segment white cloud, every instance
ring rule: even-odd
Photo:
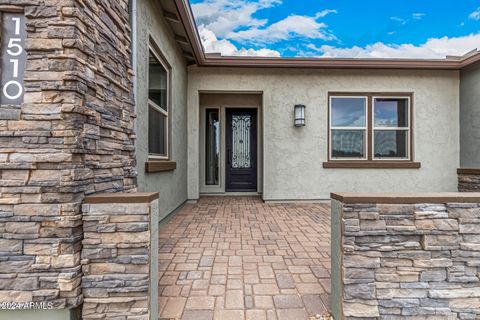
[[[461,56],[476,48],[480,48],[480,33],[459,37],[452,37],[432,38],[423,44],[418,46],[411,44],[403,44],[399,45],[393,44],[387,44],[380,42],[362,47],[356,46],[349,48],[341,48],[325,45],[318,47],[311,45],[308,46],[311,56],[318,56],[332,58],[397,58],[442,59],[449,55]]]
[[[476,10],[469,15],[469,18],[475,20],[479,21],[480,19],[480,8],[479,6]]]
[[[204,0],[203,2],[191,5],[192,7],[206,53],[220,53],[227,56],[242,55],[265,56],[280,56],[279,51],[267,49],[238,48],[232,41],[244,45],[248,44],[263,47],[267,44],[271,44],[281,41],[296,38],[331,40],[336,38],[326,29],[327,25],[317,20],[337,11],[329,9],[317,13],[313,16],[291,15],[270,25],[268,19],[260,19],[254,18],[254,14],[263,9],[269,8],[282,3],[282,0]]]
[[[219,40],[216,36],[214,32],[205,27],[200,27],[199,30],[200,37],[202,41],[203,46],[206,53],[219,53],[223,56],[251,56],[274,57],[280,57],[280,53],[277,51],[264,48],[261,49],[243,48],[238,49],[234,44],[229,41],[225,39]]]
[[[317,15],[324,16],[329,13],[322,12],[313,17],[296,15],[291,15],[284,19],[263,28],[254,27],[249,29],[231,33],[227,35],[228,38],[239,42],[248,43],[264,44],[267,43],[271,44],[281,41],[299,37],[313,39],[330,40],[334,40],[335,36],[326,29],[327,25],[316,20]]]
[[[201,3],[193,4],[192,7],[197,25],[202,25],[212,31],[218,36],[222,38],[228,34],[241,27],[247,27],[248,28],[264,26],[268,21],[265,19],[259,19],[253,18],[253,14],[262,9],[266,9],[281,3],[281,0],[258,0],[253,2],[244,0],[207,0]]]
[[[390,17],[390,21],[391,20],[395,21],[402,25],[405,25],[413,20],[420,20],[427,14],[423,13],[412,13],[410,17],[406,18],[399,17],[395,16]]]
[[[403,25],[404,25],[408,22],[406,20],[398,17],[390,17],[391,20],[398,22]]]
[[[328,10],[324,10],[320,12],[316,13],[315,18],[316,19],[327,16],[327,15],[331,13],[336,13],[334,14],[338,13],[337,10],[336,10],[326,9]]]
[[[419,20],[423,18],[426,14],[424,13],[413,13],[412,16],[413,19]]]

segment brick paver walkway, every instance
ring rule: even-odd
[[[160,231],[160,302],[160,319],[202,320],[206,319],[225,320],[259,319],[280,320],[301,320],[326,312],[329,305],[328,296],[330,289],[330,219],[329,206],[325,204],[265,204],[261,199],[252,197],[204,197],[196,204],[186,204]]]

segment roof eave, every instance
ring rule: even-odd
[[[199,66],[206,67],[261,67],[284,68],[321,68],[344,69],[433,69],[456,70],[461,68],[462,61],[438,60],[391,59],[359,59],[315,58],[285,58],[231,57],[206,57],[205,61]]]
[[[187,0],[173,0],[178,11],[179,17],[183,25],[189,41],[193,51],[195,60],[198,65],[202,65],[205,61],[205,55],[198,30],[196,25],[190,5]]]
[[[480,61],[480,51],[477,52],[477,53],[464,59],[461,61],[461,65],[460,69],[462,69],[470,66]]]

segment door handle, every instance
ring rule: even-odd
[[[231,163],[231,155],[230,148],[228,148],[227,151],[227,164],[230,165]]]

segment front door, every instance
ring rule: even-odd
[[[232,109],[226,109],[226,192],[257,192],[257,109]]]

